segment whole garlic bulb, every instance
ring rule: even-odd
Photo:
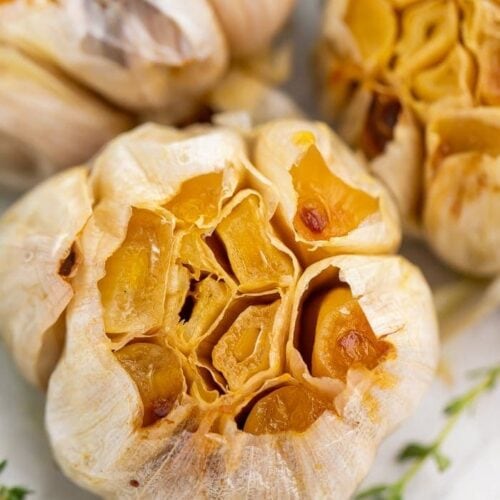
[[[11,151],[16,146],[16,152],[0,157],[2,168],[9,172],[22,168],[22,162],[16,162],[18,146],[35,154],[30,166],[33,174],[13,177],[8,187],[24,188],[35,183],[46,174],[47,168],[52,171],[87,161],[101,146],[146,117],[170,123],[179,123],[193,120],[203,107],[208,94],[221,80],[228,69],[231,56],[252,56],[258,51],[265,51],[290,13],[294,1],[240,0],[232,1],[230,6],[215,0],[128,0],[118,2],[109,0],[65,0],[58,2],[47,0],[10,0],[0,4],[0,136],[3,142],[12,137]],[[245,22],[252,18],[251,30],[240,30],[243,12]],[[256,18],[259,12],[266,16]]]
[[[369,169],[384,181],[394,194],[409,230],[422,232],[440,257],[459,271],[480,276],[494,276],[500,274],[500,224],[497,216],[500,199],[498,168],[500,149],[493,145],[499,133],[500,95],[495,66],[500,50],[500,6],[493,0],[438,0],[434,1],[356,0],[330,1],[326,6],[322,40],[318,52],[324,106],[327,113],[335,121],[342,136],[362,153]]]
[[[92,169],[73,168],[45,182],[15,204],[0,221],[0,322],[2,333],[25,376],[38,385],[48,384],[46,423],[55,457],[65,473],[78,484],[106,498],[288,498],[349,497],[368,470],[381,439],[413,410],[433,375],[437,360],[437,330],[430,291],[418,270],[399,256],[384,255],[396,249],[401,235],[395,206],[385,189],[365,172],[333,133],[322,124],[299,120],[282,120],[263,126],[244,136],[226,127],[200,126],[182,131],[148,124],[112,141],[92,163]],[[57,362],[64,336],[64,351]]]

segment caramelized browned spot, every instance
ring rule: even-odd
[[[391,347],[389,343],[377,339],[357,300],[352,295],[350,289],[346,286],[342,286],[325,293],[320,294],[307,302],[304,308],[302,325],[311,338],[314,331],[314,341],[312,346],[311,371],[314,376],[344,379],[350,367],[363,366],[369,369],[375,368],[386,355]]]
[[[155,344],[145,343],[136,343],[128,345],[117,352],[116,356],[122,365],[127,371],[136,384],[142,400],[144,408],[143,426],[147,426],[168,415],[177,403],[183,390],[183,384],[184,380],[180,362],[174,351],[167,347]]]
[[[298,386],[287,386],[277,389],[260,399],[252,408],[245,422],[244,431],[254,434],[274,434],[287,431],[304,432],[318,419],[325,410],[332,409],[332,404],[324,398],[305,387]]]
[[[297,232],[304,238],[310,240],[327,240],[333,237],[344,236],[359,226],[363,220],[378,210],[378,200],[366,193],[347,184],[330,170],[317,147],[312,145],[308,149],[297,164],[290,171],[298,199],[297,211],[294,220],[294,226]]]
[[[361,139],[361,147],[367,158],[371,160],[384,152],[386,146],[394,137],[394,130],[397,124],[402,108],[399,101],[396,97],[375,93],[366,119]]]
[[[63,277],[69,277],[73,270],[76,263],[76,252],[74,248],[75,247],[71,247],[70,251],[66,258],[61,262],[59,270],[59,275]]]
[[[319,203],[312,200],[308,200],[310,201],[304,203],[299,212],[300,218],[306,227],[311,231],[315,233],[321,233],[325,229],[328,224],[328,216],[323,206]]]

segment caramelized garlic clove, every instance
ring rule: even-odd
[[[173,235],[173,224],[167,214],[156,213],[143,209],[134,209],[128,225],[127,235],[121,246],[106,262],[106,274],[99,284],[104,312],[104,321],[106,332],[112,334],[131,332],[140,333],[153,331],[161,326],[164,312],[164,305],[166,290],[166,276],[168,271]]]
[[[166,417],[178,403],[181,395],[184,390],[184,378],[180,361],[174,350],[163,346],[147,343],[134,343],[126,346],[115,353],[118,360],[134,381],[140,394],[144,409],[143,425],[147,426],[162,418]]]
[[[367,252],[376,253],[395,250],[400,241],[397,210],[390,196],[374,178],[368,175],[359,161],[331,131],[321,125],[297,120],[289,120],[272,123],[258,129],[254,152],[256,164],[260,171],[279,187],[280,204],[277,213],[277,222],[282,235],[286,237],[287,244],[298,251],[303,263],[309,263],[319,258],[344,252],[362,253]],[[312,181],[308,173],[313,174]]]

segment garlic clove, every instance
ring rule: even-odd
[[[478,71],[477,94],[482,103],[494,106],[500,104],[500,91],[496,75],[497,67],[496,63],[500,49],[500,39],[498,35],[498,24],[500,20],[500,9],[497,3],[493,1],[461,0],[460,5],[464,12],[464,17],[461,28],[461,32],[466,46],[474,55],[477,61]]]
[[[280,188],[280,205],[278,213],[282,231],[287,233],[288,244],[298,247],[302,259],[307,263],[322,256],[348,252],[390,252],[396,249],[400,240],[397,211],[392,200],[384,188],[367,175],[362,166],[336,135],[323,125],[299,120],[273,122],[259,129],[255,143],[255,159],[258,169]],[[314,207],[308,200],[314,200]]]

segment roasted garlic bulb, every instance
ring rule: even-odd
[[[1,184],[20,189],[34,184],[50,172],[87,161],[103,144],[145,118],[174,123],[190,121],[204,111],[210,93],[226,75],[231,57],[248,58],[269,49],[272,37],[280,30],[292,8],[293,0],[188,0],[180,2],[175,0],[64,0],[57,2],[50,0],[5,0],[0,3],[0,158]],[[217,111],[225,111],[225,102],[219,99]],[[243,85],[241,94],[250,93],[252,87]]]
[[[386,190],[362,168],[327,126],[302,120],[283,120],[264,125],[245,136],[225,127],[200,126],[182,131],[149,124],[113,140],[93,162],[91,169],[73,168],[47,180],[15,204],[0,221],[0,324],[4,338],[24,375],[33,383],[48,387],[46,422],[54,454],[63,471],[78,484],[106,498],[347,498],[366,473],[382,438],[413,410],[433,375],[437,358],[437,331],[430,291],[419,271],[401,257],[390,255],[400,243],[398,212]]]
[[[500,274],[500,89],[497,69],[500,52],[500,4],[493,0],[331,0],[326,7],[322,41],[318,53],[325,111],[336,124],[341,135],[364,155],[368,168],[386,183],[396,198],[405,221],[411,230],[420,228],[437,254],[453,267],[463,272],[483,276],[494,276]]]

